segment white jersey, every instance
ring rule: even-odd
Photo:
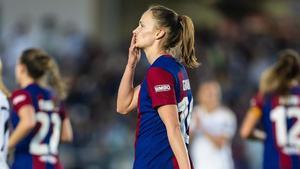
[[[7,165],[6,161],[7,155],[7,149],[9,133],[8,127],[9,111],[9,104],[6,96],[0,91],[0,167],[1,169],[5,169],[8,168]]]
[[[220,148],[216,147],[206,136],[201,133],[201,130],[197,130],[197,127],[201,128],[207,132],[211,135],[220,136],[225,136],[230,139],[234,136],[236,129],[236,119],[233,113],[229,109],[224,107],[220,107],[213,111],[208,113],[207,111],[199,106],[196,106],[193,111],[192,116],[191,129],[194,134],[194,138],[191,143],[191,154],[193,161],[195,169],[233,169],[234,167],[231,150],[231,142],[230,140],[227,144]],[[198,126],[196,126],[196,121],[200,122]]]

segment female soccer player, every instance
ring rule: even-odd
[[[10,95],[9,91],[7,89],[4,84],[2,80],[2,63],[0,59],[0,168],[3,169],[8,169],[7,162],[6,164],[7,154],[8,140],[9,134],[8,127],[9,111],[9,107],[8,98]]]
[[[300,86],[299,82],[300,74],[300,61],[299,54],[293,50],[285,50],[280,53],[278,61],[274,65],[269,68],[262,74],[259,93],[252,99],[252,104],[243,123],[240,131],[241,137],[246,138],[252,135],[254,127],[260,119],[262,122],[266,137],[264,141],[264,148],[263,169],[300,169],[300,98]]]
[[[172,10],[162,6],[152,6],[141,17],[138,27],[134,30],[129,51],[128,61],[119,87],[117,102],[117,111],[123,114],[127,114],[138,106],[138,121],[136,133],[135,154],[134,169],[143,169],[147,168],[156,169],[172,169],[176,168],[185,169],[193,168],[186,148],[189,143],[189,126],[193,102],[190,84],[185,67],[179,62],[183,62],[187,66],[193,68],[199,66],[195,56],[194,47],[194,27],[191,19],[184,15],[179,15]],[[150,66],[147,71],[145,79],[141,84],[134,88],[133,83],[134,74],[136,66],[140,58],[140,50],[144,51]],[[172,56],[168,53],[171,51],[178,51],[176,55]]]
[[[12,169],[58,169],[62,168],[59,161],[58,154],[58,147],[60,140],[65,141],[72,141],[72,131],[69,119],[63,108],[63,104],[59,101],[65,98],[64,86],[62,83],[57,65],[52,58],[42,51],[38,49],[28,49],[23,52],[16,66],[16,79],[22,89],[13,92],[11,99],[13,107],[13,112],[11,117],[14,129],[9,139],[8,147],[11,149],[15,148],[14,159]],[[48,89],[48,85],[55,89],[55,93]]]

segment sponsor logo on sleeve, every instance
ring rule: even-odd
[[[182,81],[183,85],[183,91],[186,91],[191,89],[189,80],[187,79]]]
[[[164,92],[172,90],[171,89],[171,88],[169,84],[164,84],[162,85],[158,85],[154,86],[155,91],[156,93],[160,92]]]
[[[26,96],[24,95],[18,95],[20,96],[16,96],[13,100],[13,104],[16,105],[21,102],[25,100],[26,98]]]

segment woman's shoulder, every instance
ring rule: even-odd
[[[23,89],[18,89],[13,92],[9,99],[10,99],[11,102],[14,107],[16,107],[20,108],[22,105],[27,104],[31,104],[32,102],[32,95],[28,89],[26,88],[21,88]]]
[[[17,96],[20,95],[25,94],[26,95],[30,93],[24,88],[20,89],[17,89],[13,91],[11,96],[12,98]]]
[[[220,105],[219,111],[222,115],[225,119],[226,118],[235,119],[236,117],[234,113],[229,107],[222,105],[221,107]]]
[[[6,95],[0,90],[0,99],[1,105],[2,105],[7,103],[8,105],[8,99]]]
[[[200,105],[195,105],[193,108],[193,113],[198,114],[200,114],[205,113],[205,109]]]
[[[219,107],[219,111],[220,110],[228,114],[233,114],[233,111],[228,107],[224,105],[222,105]]]

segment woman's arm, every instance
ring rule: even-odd
[[[209,133],[210,132],[203,131],[203,134],[219,149],[220,149],[230,141],[230,138],[229,137],[224,135],[220,135],[216,136]]]
[[[220,149],[227,145],[231,142],[231,140],[235,134],[236,130],[236,119],[233,112],[226,108],[222,108],[222,114],[221,114],[218,116],[222,118],[222,120],[217,122],[220,123],[217,125],[221,128],[217,129],[220,130],[216,133],[213,132],[209,129],[211,128],[203,127],[201,129],[202,133],[213,143],[216,148]]]
[[[140,50],[136,47],[135,46],[135,36],[133,35],[131,42],[131,44],[129,50],[128,61],[119,87],[117,99],[117,112],[118,112],[122,114],[126,114],[133,110],[133,109],[137,107],[138,101],[138,94],[140,89],[140,85],[134,88],[133,84],[135,69],[137,64],[140,59]]]
[[[73,140],[73,132],[72,127],[70,121],[70,119],[69,118],[65,118],[62,123],[62,127],[61,140],[63,142],[72,142]]]
[[[138,96],[140,89],[140,85],[136,86],[138,87],[133,88],[133,85],[131,80],[129,81],[124,72],[124,75],[121,81],[118,92],[117,101],[117,112],[121,114],[126,114],[130,112],[137,107],[138,103]],[[131,83],[130,85],[128,84]],[[126,70],[125,71],[126,73]]]
[[[261,117],[261,113],[262,113],[260,109],[256,107],[252,107],[248,112],[245,119],[244,120],[242,124],[242,126],[240,130],[240,136],[244,139],[249,138],[247,137],[251,136],[251,135],[256,124]]]
[[[167,133],[170,145],[174,153],[178,163],[180,169],[191,169],[190,161],[189,158],[186,146],[184,142],[182,134],[180,128],[177,106],[175,105],[166,105],[158,108],[159,115],[167,129]]]
[[[200,118],[196,111],[194,112],[193,113],[193,117],[191,121],[191,125],[189,133],[190,139],[193,139],[194,135],[197,131],[202,133],[204,135],[218,148],[222,148],[230,139],[230,138],[225,136],[224,134],[215,136],[206,131],[201,125]]]
[[[35,111],[32,105],[24,105],[19,109],[18,113],[20,120],[16,128],[12,133],[9,139],[8,147],[9,149],[13,149],[20,141],[30,133],[35,126],[36,122],[35,113]]]

